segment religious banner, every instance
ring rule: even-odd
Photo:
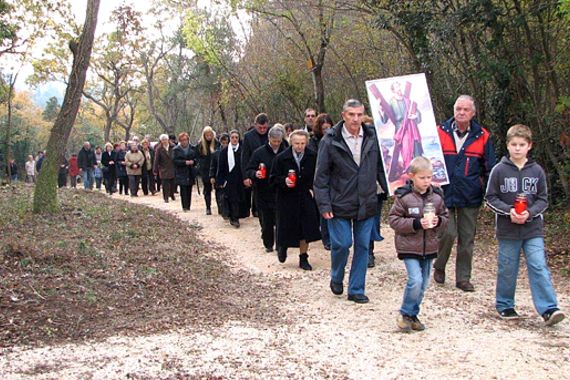
[[[408,178],[407,171],[409,164],[415,156],[424,156],[432,161],[433,169],[433,184],[444,185],[449,183],[443,154],[437,131],[437,127],[425,75],[421,73],[410,75],[367,81],[366,86],[372,115],[377,133],[384,164],[384,169],[389,186],[390,195],[393,195],[396,188],[405,184]]]

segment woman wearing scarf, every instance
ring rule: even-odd
[[[275,157],[271,170],[269,182],[276,188],[277,222],[277,237],[276,242],[278,253],[278,258],[281,263],[285,262],[287,258],[287,248],[292,247],[299,247],[300,251],[299,260],[299,267],[304,270],[313,270],[308,261],[308,250],[310,242],[320,240],[321,236],[319,228],[319,213],[315,202],[313,190],[313,183],[316,167],[317,154],[307,147],[309,139],[309,133],[302,130],[294,130],[290,136],[290,147]]]
[[[241,170],[241,158],[240,135],[237,130],[230,131],[230,143],[227,148],[223,149],[220,153],[216,181],[217,185],[224,190],[224,198],[225,208],[229,214],[230,224],[236,228],[240,227],[239,219],[240,217],[240,204],[244,201],[243,178]]]

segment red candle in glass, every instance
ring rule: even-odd
[[[260,163],[259,166],[260,175],[260,179],[265,179],[267,175],[267,169],[264,163]]]
[[[295,170],[292,169],[288,171],[288,179],[292,182],[292,186],[290,187],[295,187],[296,183],[297,177]]]
[[[526,194],[518,194],[515,199],[514,204],[515,213],[520,214],[527,210],[527,203],[528,203]]]

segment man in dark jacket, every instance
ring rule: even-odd
[[[284,131],[279,127],[273,126],[268,133],[268,142],[255,150],[246,169],[246,177],[252,179],[254,186],[254,191],[258,213],[259,213],[262,232],[262,239],[266,252],[272,252],[275,241],[276,211],[275,199],[276,195],[274,186],[270,186],[269,179],[274,158],[286,148],[282,144],[284,137]],[[264,164],[263,170],[259,165]]]
[[[368,262],[368,252],[374,218],[377,211],[377,183],[381,186],[383,192],[387,192],[387,186],[383,171],[382,158],[374,129],[362,122],[364,107],[360,101],[351,99],[344,103],[342,115],[343,120],[326,132],[319,146],[317,166],[313,188],[320,213],[328,222],[331,244],[331,279],[330,286],[333,293],[339,295],[343,293],[343,277],[350,249],[354,235],[354,252],[349,280],[348,299],[358,303],[368,303],[368,298],[365,294],[365,280]]]
[[[255,125],[253,129],[245,133],[242,144],[241,162],[241,169],[243,174],[245,175],[247,166],[251,157],[251,156],[256,149],[266,144],[268,140],[268,135],[267,137],[269,119],[265,113],[261,113],[256,116],[254,121]],[[252,180],[249,178],[244,178],[243,183],[246,188],[244,194],[247,207],[252,209],[252,212],[256,217],[257,211],[251,201],[252,193],[251,188],[253,184]]]
[[[482,203],[485,190],[485,183],[496,160],[493,145],[488,131],[480,126],[474,119],[476,111],[474,99],[467,95],[460,95],[456,101],[454,107],[454,117],[446,121],[439,127],[438,132],[444,156],[450,184],[443,186],[445,202],[449,210],[449,221],[446,231],[441,235],[438,256],[434,264],[434,280],[438,283],[445,283],[445,268],[457,236],[456,286],[463,291],[471,292],[475,290],[471,282],[472,263],[474,240],[479,209]]]
[[[97,164],[97,160],[94,152],[91,148],[90,142],[84,142],[83,147],[78,154],[78,166],[81,172],[82,176],[83,184],[85,189],[92,190],[93,186],[94,178],[94,170]]]

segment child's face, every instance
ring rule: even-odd
[[[521,137],[514,137],[507,143],[507,147],[511,160],[521,160],[527,157],[528,153],[532,147],[532,143],[530,143],[525,139]]]
[[[432,171],[420,171],[416,173],[409,173],[410,178],[413,182],[414,187],[418,192],[423,193],[428,189],[432,182]]]

